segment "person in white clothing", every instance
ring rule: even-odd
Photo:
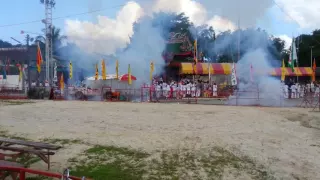
[[[186,91],[187,97],[190,97],[191,95],[191,84],[189,81],[186,85]]]
[[[195,83],[191,83],[190,85],[191,87],[191,91],[192,97],[196,97],[196,87]]]
[[[161,95],[161,86],[159,82],[156,86],[156,98],[159,99]]]
[[[284,85],[284,98],[286,98],[286,100],[289,96],[288,91],[288,85]]]
[[[213,97],[216,97],[217,96],[217,92],[218,88],[216,83],[214,83],[212,87],[212,93]]]
[[[292,99],[296,98],[296,86],[294,83],[291,87],[291,97]]]

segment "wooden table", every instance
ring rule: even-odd
[[[7,151],[18,152],[15,154],[10,154],[0,153],[0,160],[5,160],[6,155],[7,156],[11,157],[14,161],[20,156],[24,154],[30,155],[34,154],[41,158],[42,160],[48,164],[48,171],[50,168],[50,155],[54,155],[56,150],[60,149],[62,147],[60,146],[54,145],[46,143],[38,142],[27,141],[15,139],[4,138],[0,137],[0,150]],[[16,144],[17,145],[19,146],[17,148]]]

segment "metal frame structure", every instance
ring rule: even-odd
[[[45,7],[45,22],[46,40],[45,58],[46,60],[46,79],[51,85],[52,83],[52,78],[53,74],[49,72],[53,72],[53,69],[49,67],[54,65],[50,64],[52,63],[52,41],[52,26],[53,28],[52,21],[52,9],[55,5],[55,0],[43,0],[45,1],[40,1],[44,3]]]

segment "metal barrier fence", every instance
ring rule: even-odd
[[[284,107],[315,107],[319,102],[319,92],[299,92],[295,91],[290,93],[280,90],[269,90],[262,91],[258,89],[254,89],[249,91],[239,91],[231,88],[219,89],[217,91],[207,90],[171,90],[173,89],[168,90],[164,89],[158,90],[145,86],[140,88],[118,89],[113,89],[110,87],[103,87],[99,89],[68,87],[62,91],[56,88],[54,90],[55,99],[72,100],[118,101],[139,102],[150,102],[169,103],[173,102],[182,103],[196,103],[201,104],[246,106],[245,105]],[[0,99],[27,99],[27,90],[24,91],[13,88],[2,88],[0,91]],[[46,94],[50,92],[50,89],[45,90]]]
[[[27,92],[26,90],[22,90],[18,88],[8,87],[0,87],[0,99],[27,99]]]

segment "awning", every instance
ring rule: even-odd
[[[210,74],[215,75],[227,74],[231,74],[231,64],[227,63],[209,63],[211,64],[205,63],[196,63],[198,64],[190,63],[181,63],[180,75],[181,74],[193,74],[204,75],[209,74],[209,64],[210,66]]]
[[[193,68],[194,63],[181,63],[180,70],[180,74],[194,74],[194,66]]]
[[[312,68],[310,67],[298,67],[294,68],[294,72],[292,72],[292,69],[287,67],[283,69],[285,69],[285,75],[288,76],[311,76],[313,72]],[[271,71],[271,75],[274,76],[281,76],[281,68],[275,68]]]

